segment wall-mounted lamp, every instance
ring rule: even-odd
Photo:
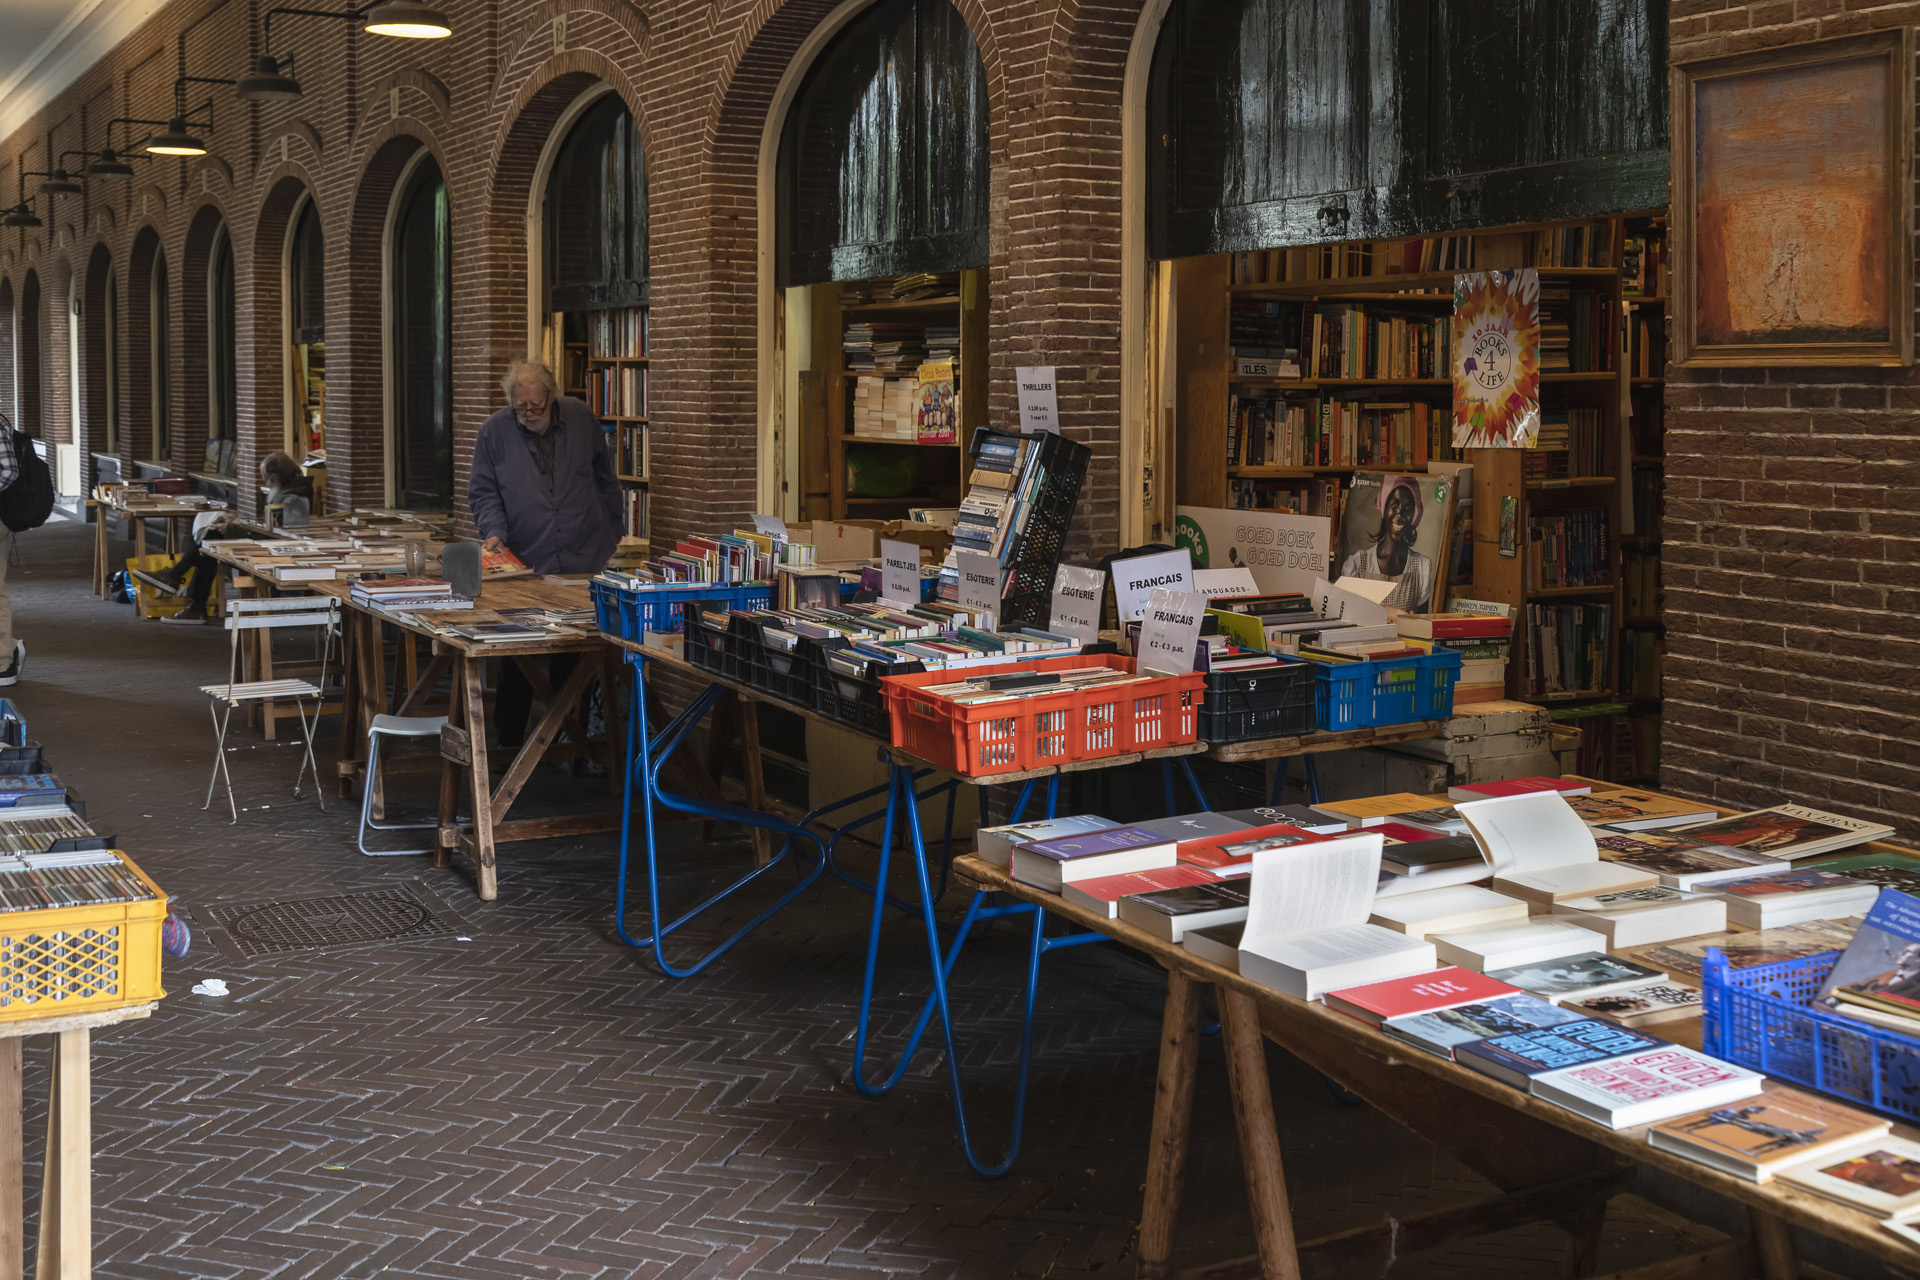
[[[447,38],[453,31],[445,14],[416,0],[376,0],[355,10],[338,11],[275,6],[263,18],[263,54],[255,62],[252,73],[234,82],[237,96],[248,101],[288,101],[302,97],[303,89],[293,75],[293,56],[278,57],[272,53],[271,25],[275,15],[302,16],[363,23],[363,29],[372,34],[415,39]]]

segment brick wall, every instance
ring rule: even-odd
[[[1663,784],[1732,805],[1767,805],[1784,799],[1885,819],[1912,836],[1920,820],[1920,696],[1912,676],[1920,657],[1920,438],[1920,370],[1714,370],[1672,371],[1668,384],[1664,585],[1668,643]],[[1914,23],[1920,4],[1864,4],[1857,0],[1782,0],[1749,4],[1672,0],[1672,55],[1676,61]]]

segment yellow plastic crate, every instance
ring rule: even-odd
[[[158,896],[144,901],[0,913],[0,1023],[90,1013],[149,1003],[163,997],[161,935],[167,912],[167,896],[124,852],[114,854]]]

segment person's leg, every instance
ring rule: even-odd
[[[188,606],[179,611],[162,619],[166,622],[179,623],[199,623],[208,620],[207,607],[219,573],[219,563],[197,546],[193,550],[181,557],[180,564],[185,565],[189,574],[187,581]]]
[[[532,687],[513,659],[501,659],[495,696],[494,723],[497,740],[503,752],[517,751],[523,741],[532,702]]]

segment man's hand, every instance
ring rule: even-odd
[[[495,536],[486,539],[482,545],[483,551],[490,552],[496,552],[504,549],[504,544],[499,537]]]

